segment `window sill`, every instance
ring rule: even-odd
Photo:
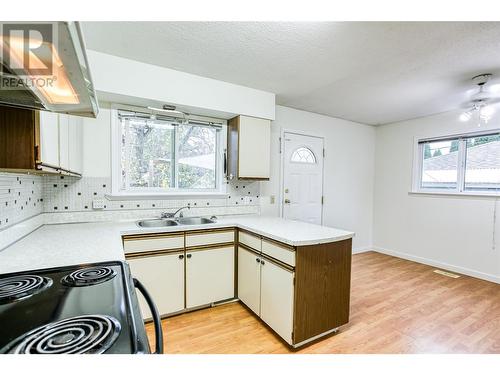
[[[407,194],[411,195],[438,196],[462,197],[465,198],[469,197],[471,198],[475,197],[482,198],[489,198],[496,199],[500,198],[500,193],[495,193],[473,192],[456,192],[434,191],[411,191]]]
[[[221,192],[183,192],[161,193],[146,193],[140,192],[136,193],[130,192],[119,193],[107,194],[104,196],[109,200],[115,201],[116,200],[142,200],[165,199],[170,199],[179,198],[183,199],[198,198],[222,198],[227,198],[229,194]]]

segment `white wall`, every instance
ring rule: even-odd
[[[140,104],[145,103],[156,105],[167,103],[179,106],[191,113],[202,115],[217,115],[227,118],[240,114],[273,120],[275,115],[275,94],[263,91],[165,68],[99,52],[87,50],[95,87],[101,97],[105,97],[107,101],[115,101],[126,104]]]
[[[427,137],[481,130],[475,125],[458,121],[459,112],[449,112],[442,114],[378,127],[376,133],[376,156],[374,202],[374,245],[377,250],[405,258],[495,281],[500,282],[500,257],[493,231],[496,199],[492,198],[446,196],[434,196],[409,194],[412,176],[413,150],[414,137]],[[496,233],[500,232],[500,220],[496,221]],[[499,124],[500,115],[489,124]]]
[[[276,106],[276,120],[272,123],[271,146],[271,177],[269,182],[263,182],[261,186],[261,214],[279,216],[280,168],[279,137],[282,128],[297,130],[324,137],[326,153],[324,164],[324,193],[325,201],[323,213],[323,225],[351,230],[356,233],[353,243],[354,251],[364,250],[372,246],[373,189],[374,173],[375,139],[375,128],[370,126],[281,106]],[[276,197],[276,204],[270,205],[270,199],[271,194]]]

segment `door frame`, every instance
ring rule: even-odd
[[[325,154],[326,150],[324,137],[316,134],[299,130],[285,128],[281,128],[280,131],[279,145],[280,159],[280,173],[279,192],[278,196],[279,202],[279,209],[280,217],[284,219],[284,150],[285,144],[284,137],[285,133],[295,134],[296,135],[312,137],[321,139],[323,144],[323,152],[321,156],[323,159],[322,172],[321,170],[322,178],[321,185],[322,191],[322,195],[324,198],[324,181],[325,159]],[[323,225],[324,205],[322,201],[321,208],[321,225]]]

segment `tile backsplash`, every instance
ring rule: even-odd
[[[19,174],[0,173],[0,230],[40,213],[117,211],[134,210],[173,210],[180,207],[189,205],[192,209],[188,214],[193,215],[214,213],[218,215],[227,214],[259,213],[260,182],[232,181],[227,184],[227,198],[177,198],[138,200],[122,199],[118,200],[106,198],[111,192],[111,178],[89,177],[78,178],[65,176],[38,176]],[[93,200],[102,200],[105,205],[102,209],[93,209]]]
[[[30,175],[20,175],[5,173],[0,173],[0,230],[6,227],[41,213],[44,211],[42,176]]]

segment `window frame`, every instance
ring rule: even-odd
[[[418,194],[445,195],[480,196],[500,197],[500,192],[492,192],[476,190],[465,190],[466,157],[467,153],[466,146],[467,139],[482,136],[496,135],[500,134],[500,128],[485,129],[487,130],[431,137],[414,137],[414,146],[412,176],[412,185],[409,193]],[[422,187],[423,158],[425,143],[430,142],[459,140],[457,170],[457,187],[454,189],[435,189]]]
[[[110,199],[116,198],[121,199],[138,199],[142,198],[149,199],[156,197],[227,197],[227,188],[226,177],[224,171],[224,160],[226,156],[227,132],[227,121],[222,119],[217,119],[203,116],[189,115],[189,119],[193,121],[212,122],[216,123],[222,127],[216,134],[216,153],[215,188],[211,189],[152,188],[122,188],[121,151],[122,153],[121,134],[122,136],[121,123],[118,114],[120,110],[147,113],[152,111],[145,108],[119,104],[111,104],[111,176],[112,178]],[[178,144],[176,143],[176,148],[175,153],[178,153]],[[168,117],[182,117],[169,115]],[[155,114],[162,115],[161,111]],[[174,166],[176,171],[178,166]]]

